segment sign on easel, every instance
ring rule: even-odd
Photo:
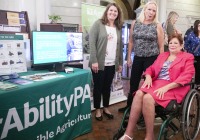
[[[21,35],[13,35],[1,34],[0,37],[1,42],[0,43],[0,73],[1,75],[6,74],[25,72],[27,71],[26,60],[25,50],[24,45],[23,36]]]

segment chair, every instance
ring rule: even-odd
[[[176,110],[169,111],[160,106],[156,106],[155,110],[156,114],[156,117],[160,117],[161,118],[163,122],[161,126],[160,131],[158,135],[158,140],[164,139],[165,140],[169,139],[175,135],[180,132],[182,132],[183,138],[185,140],[195,140],[198,134],[200,126],[200,93],[195,89],[194,88],[194,83],[190,83],[191,87],[191,89],[187,94],[181,104],[178,104]],[[130,108],[127,108],[127,109],[124,113],[121,123],[120,128],[119,128],[117,133],[113,136],[113,140],[118,140],[124,133],[126,129],[128,122],[130,112]]]

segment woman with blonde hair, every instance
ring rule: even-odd
[[[179,17],[178,13],[174,11],[171,11],[168,15],[167,19],[165,23],[163,23],[164,33],[164,41],[165,39],[164,47],[164,51],[168,51],[168,37],[172,35],[173,34],[180,34],[182,33],[178,30],[177,29],[175,26],[176,23]]]
[[[128,49],[128,53],[127,64],[130,68],[132,64],[130,83],[130,89],[127,102],[127,106],[118,110],[120,112],[124,112],[124,111],[127,107],[131,106],[133,98],[133,94],[138,88],[141,78],[142,73],[155,61],[157,57],[160,53],[164,52],[164,35],[163,30],[161,25],[158,21],[158,7],[156,2],[154,1],[148,1],[144,6],[138,18],[132,22],[131,28],[130,31],[130,35]],[[132,62],[131,55],[133,49],[134,53],[133,64]]]
[[[174,11],[171,11],[168,15],[166,22],[165,28],[166,28],[167,35],[170,36],[173,34],[177,34],[175,33],[181,34],[181,32],[180,31],[176,29],[175,25],[179,17],[178,13]]]

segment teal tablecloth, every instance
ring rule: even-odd
[[[74,73],[67,74],[63,72],[59,73],[66,76],[62,78],[58,78],[50,80],[37,82],[27,85],[18,85],[18,88],[13,90],[5,91],[0,90],[0,139],[5,140],[69,140],[73,139],[78,136],[91,131],[92,127],[91,115],[90,92],[91,75],[90,71],[81,69],[75,69]],[[39,72],[41,73],[43,71],[30,71],[19,75],[28,75],[33,74]]]

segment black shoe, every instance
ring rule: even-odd
[[[124,106],[126,107],[120,108],[119,107],[118,112],[124,113],[125,111],[128,107],[129,106]]]
[[[137,125],[142,128],[146,127],[145,126],[145,121],[143,116],[141,115],[138,121],[137,120]]]
[[[100,117],[96,117],[95,115],[95,118],[96,120],[101,121],[103,120],[103,116],[101,115]]]
[[[103,114],[109,119],[113,119],[115,117],[111,114],[109,114],[104,111],[103,110]]]
[[[137,125],[139,129],[147,127],[146,126],[144,121],[140,121],[136,123],[138,124]]]

